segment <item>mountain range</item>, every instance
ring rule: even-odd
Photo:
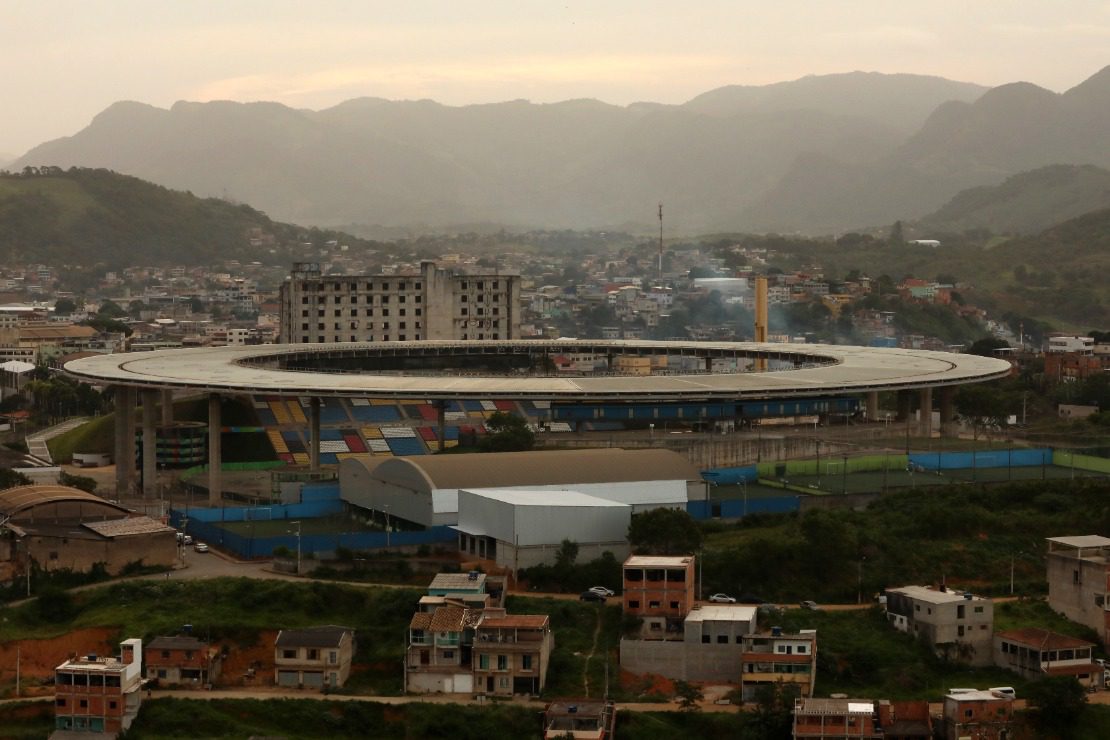
[[[322,111],[298,110],[274,103],[179,102],[167,110],[131,101],[113,104],[77,134],[37,146],[10,166],[15,170],[30,165],[104,167],[194,193],[246,201],[279,219],[300,223],[448,229],[460,223],[491,222],[515,228],[649,227],[663,201],[668,228],[676,233],[749,229],[820,233],[923,217],[966,188],[994,184],[1022,171],[1053,164],[1110,165],[1110,72],[1109,68],[1061,95],[1022,82],[991,89],[934,77],[864,73],[818,76],[761,87],[730,86],[708,92],[680,105],[638,103],[621,107],[587,99],[540,105],[522,101],[453,107],[432,102],[359,98]]]

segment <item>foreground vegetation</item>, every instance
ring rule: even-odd
[[[768,601],[791,602],[806,599],[829,602],[848,602],[870,598],[884,588],[915,583],[947,583],[988,594],[1009,594],[1012,563],[1016,594],[1036,594],[1045,592],[1043,557],[1046,537],[1102,531],[1110,527],[1110,481],[1096,479],[1039,481],[984,488],[969,485],[933,487],[887,495],[863,511],[843,509],[810,511],[802,515],[751,516],[734,525],[708,524],[703,563],[703,592],[753,593]]]

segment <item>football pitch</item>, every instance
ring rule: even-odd
[[[1039,466],[962,468],[937,471],[919,468],[912,470],[902,468],[883,471],[844,472],[843,462],[830,462],[822,465],[822,475],[795,475],[779,480],[793,486],[812,490],[816,493],[866,493],[894,489],[911,489],[963,483],[993,483],[1017,481],[1054,480],[1103,476],[1104,474],[1076,468],[1049,465]]]

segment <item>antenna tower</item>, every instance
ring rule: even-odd
[[[660,281],[662,283],[663,271],[663,252],[664,248],[663,243],[663,205],[661,201],[658,205],[659,231],[658,265],[658,273]]]

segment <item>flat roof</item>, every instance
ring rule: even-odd
[[[469,573],[440,573],[435,575],[428,587],[429,590],[456,590],[472,592],[476,590],[480,591],[484,589],[487,575],[480,572],[472,579]]]
[[[703,604],[690,610],[685,621],[750,621],[756,617],[758,607],[754,606],[733,604]]]
[[[1110,538],[1105,537],[1098,535],[1084,535],[1080,536],[1068,536],[1045,538],[1048,542],[1074,548],[1084,549],[1110,547]]]
[[[601,507],[630,508],[630,505],[571,490],[548,491],[536,490],[476,489],[460,489],[460,493],[464,492],[518,506],[565,507]]]
[[[190,388],[221,392],[262,393],[277,395],[366,396],[439,399],[493,396],[504,399],[629,400],[802,397],[943,386],[986,381],[1007,376],[1012,368],[1008,362],[994,358],[932,351],[833,345],[633,340],[576,340],[366,342],[209,347],[98,355],[70,361],[63,366],[68,375],[89,382],[160,388]],[[390,355],[497,355],[539,352],[550,354],[588,352],[634,356],[669,354],[709,358],[768,358],[792,361],[797,369],[762,372],[727,372],[649,376],[526,377],[508,375],[386,374],[291,371],[277,367],[283,359],[316,357],[321,363],[330,358]]]
[[[871,701],[830,698],[809,697],[801,699],[796,712],[803,715],[822,715],[873,714],[875,710],[875,703]]]
[[[960,692],[952,694],[946,694],[945,699],[951,699],[958,702],[971,701],[1011,700],[1014,698],[997,692],[993,692],[989,690],[971,690],[973,691]]]
[[[683,567],[691,563],[694,559],[694,555],[684,556],[640,556],[630,556],[624,563],[624,567]]]
[[[936,604],[941,604],[966,601],[983,601],[990,599],[972,594],[970,598],[966,597],[964,591],[950,590],[942,591],[923,586],[907,586],[903,587],[885,589],[889,593],[898,593],[920,601]]]
[[[83,522],[83,526],[105,537],[115,537],[166,532],[174,532],[172,528],[146,516],[134,516],[120,519],[88,522]]]

